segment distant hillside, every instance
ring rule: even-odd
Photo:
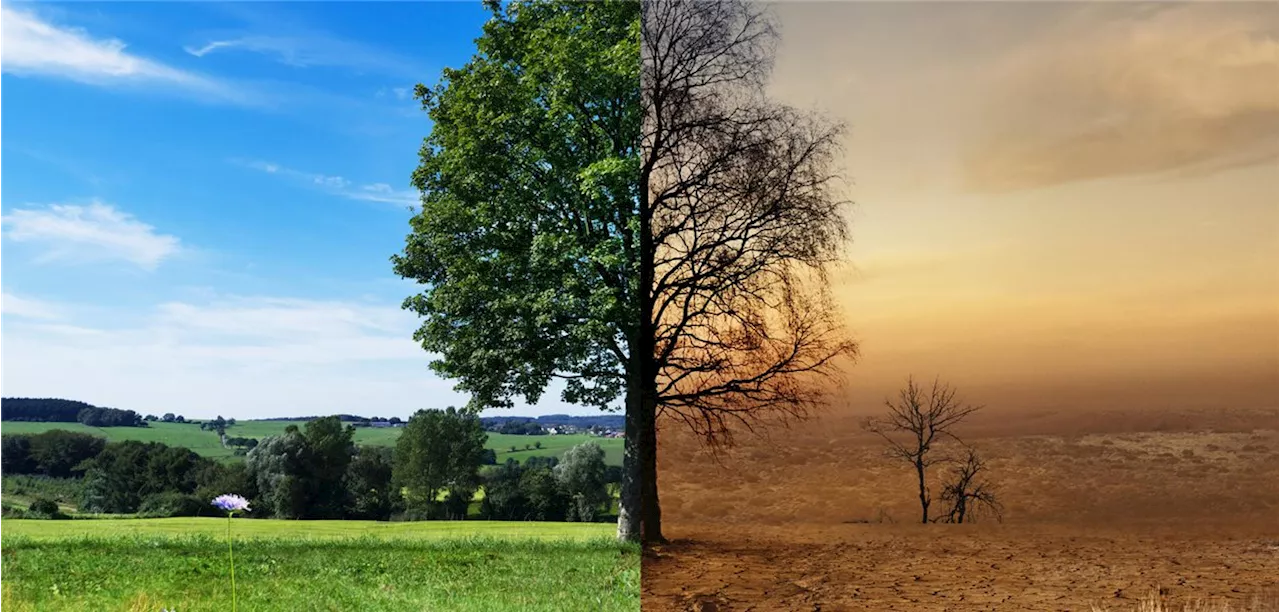
[[[484,426],[497,425],[509,422],[534,422],[545,427],[570,425],[581,429],[588,429],[594,426],[615,429],[622,429],[625,425],[625,417],[620,414],[606,414],[587,416],[578,416],[562,414],[553,414],[535,417],[523,416],[506,416],[482,417],[481,421]],[[370,417],[348,414],[338,414],[339,419],[344,422],[388,421],[392,419],[376,416]],[[263,418],[254,420],[269,421],[304,422],[320,418],[320,416],[311,416]],[[401,422],[400,418],[394,418],[394,422]]]
[[[19,422],[62,422],[73,423],[77,422],[96,427],[146,427],[147,425],[142,416],[131,410],[100,407],[80,401],[52,398],[0,398],[0,420]]]
[[[513,416],[483,417],[481,420],[484,425],[496,425],[508,422],[535,422],[543,426],[562,426],[567,425],[582,428],[588,428],[598,426],[607,428],[620,429],[625,426],[625,416],[620,414],[606,414],[586,416],[577,416],[561,414],[553,414],[535,417]]]
[[[357,415],[347,414],[339,414],[337,415],[323,415],[324,416],[336,416],[343,422],[387,421],[388,419],[380,417],[365,417]],[[311,415],[312,416],[282,417],[276,417],[257,419],[254,420],[267,421],[306,422],[322,418],[322,415]]]

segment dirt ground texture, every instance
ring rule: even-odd
[[[736,449],[713,461],[696,442],[668,426],[662,432],[659,464],[664,533],[672,542],[646,551],[642,584],[644,610],[1133,610],[1159,591],[1171,602],[1221,602],[1246,610],[1274,610],[1277,591],[1278,446],[1275,410],[1115,412],[1051,411],[977,414],[960,435],[989,459],[991,475],[1006,508],[1003,524],[984,517],[975,525],[920,524],[911,469],[885,457],[882,443],[859,427],[862,416],[829,415],[764,439],[743,438]]]

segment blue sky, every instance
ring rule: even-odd
[[[341,412],[406,416],[417,409],[465,403],[466,399],[426,369],[430,357],[410,338],[418,320],[398,306],[415,287],[391,273],[389,257],[401,248],[416,197],[408,181],[430,123],[411,93],[415,82],[433,83],[445,66],[459,66],[470,57],[487,14],[479,2],[423,3],[4,3],[3,7],[2,158],[3,236],[3,395],[62,397],[147,412],[244,418]],[[560,403],[557,390],[550,390],[538,406],[520,406],[509,414],[593,413]]]

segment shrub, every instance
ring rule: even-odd
[[[150,495],[143,499],[138,512],[139,516],[146,518],[192,517],[204,514],[211,515],[209,508],[201,499],[193,495],[184,494],[173,492],[167,492]]]
[[[48,519],[63,519],[68,518],[60,510],[58,504],[54,501],[45,497],[37,497],[29,506],[26,514],[27,518]]]

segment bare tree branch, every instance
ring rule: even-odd
[[[655,0],[643,4],[642,101],[645,107],[642,143],[643,218],[651,238],[652,268],[641,272],[651,293],[647,318],[652,324],[657,413],[689,428],[714,449],[732,444],[734,430],[755,431],[758,426],[804,418],[820,406],[838,378],[841,358],[856,357],[857,345],[845,336],[830,295],[826,268],[840,259],[847,237],[844,200],[837,195],[833,168],[842,127],[768,100],[764,94],[778,34],[768,14],[744,1],[706,2]]]
[[[887,414],[881,417],[867,419],[864,424],[865,429],[880,436],[888,445],[888,454],[912,465],[916,472],[923,524],[930,522],[929,510],[932,499],[927,480],[927,469],[933,465],[947,461],[946,457],[933,452],[937,443],[945,439],[960,440],[952,430],[961,422],[982,407],[961,403],[954,388],[936,379],[928,392],[910,376],[906,385],[900,392],[896,401],[886,400]]]

